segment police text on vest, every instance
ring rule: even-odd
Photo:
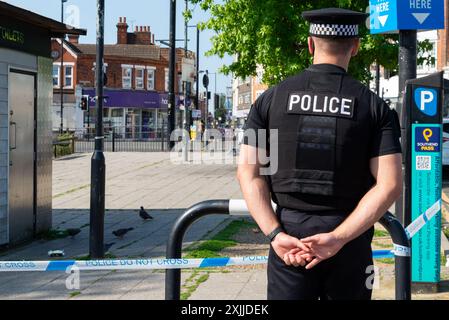
[[[331,116],[338,117],[353,118],[354,113],[355,97],[349,97],[331,93],[327,94],[312,92],[294,92],[289,95],[287,109],[287,113],[296,114],[304,114],[322,116]]]

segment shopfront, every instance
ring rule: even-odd
[[[153,92],[117,89],[105,89],[105,100],[103,113],[105,130],[106,133],[114,131],[117,137],[120,138],[143,140],[160,139],[162,134],[167,127],[167,95]],[[89,109],[84,112],[84,128],[88,127],[93,130],[95,123],[96,106],[95,100],[90,98],[95,96],[95,88],[83,88],[83,96],[89,96]]]

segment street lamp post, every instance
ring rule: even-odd
[[[175,92],[175,82],[176,64],[176,46],[175,42],[176,36],[176,0],[170,0],[170,27],[169,40],[170,44],[169,65],[169,83],[168,106],[168,131],[169,147],[172,151],[175,142],[171,140],[171,133],[175,128],[175,115],[176,111]]]
[[[65,76],[64,67],[64,56],[63,58],[64,51],[64,47],[65,35],[64,33],[61,37],[61,52],[60,79],[60,132],[62,135],[63,131],[63,111],[64,105],[63,106],[64,91],[63,93]],[[64,23],[64,4],[69,0],[61,0],[61,23]]]
[[[196,109],[199,109],[199,77],[200,71],[199,66],[200,46],[200,30],[198,26],[199,25],[191,25],[187,27],[190,28],[196,28],[196,38],[197,36],[196,45],[196,90],[195,103]]]
[[[104,23],[105,7],[104,9],[105,0],[97,0],[97,42],[96,65],[96,97],[97,111],[95,145],[95,150],[91,159],[91,188],[90,211],[90,226],[89,251],[91,259],[104,258],[104,224],[105,202],[105,160],[103,152],[104,144],[103,121],[103,111],[104,93],[103,95],[104,79],[103,69],[104,63],[103,59],[104,55]]]

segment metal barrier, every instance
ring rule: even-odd
[[[197,204],[187,209],[183,215],[177,219],[170,233],[167,246],[166,259],[181,259],[183,238],[189,226],[197,220],[205,216],[215,214],[224,214],[234,216],[248,216],[249,212],[244,200],[209,200]],[[409,255],[402,255],[395,253],[395,296],[396,300],[411,300],[411,260]],[[394,244],[403,247],[409,248],[410,244],[405,230],[399,221],[391,213],[387,212],[379,221],[391,235]],[[180,300],[181,278],[181,269],[167,269],[165,281],[165,300]]]

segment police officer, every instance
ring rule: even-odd
[[[268,299],[370,299],[373,270],[371,246],[374,225],[399,196],[402,187],[400,133],[397,117],[384,101],[347,73],[350,58],[357,54],[360,44],[358,33],[359,25],[365,21],[367,14],[342,9],[331,8],[304,12],[303,17],[310,22],[310,34],[308,48],[314,59],[312,65],[302,72],[283,81],[260,96],[252,107],[245,126],[245,141],[241,147],[238,171],[238,178],[250,212],[271,243],[268,265]],[[271,175],[265,176],[260,172],[268,166],[272,167]],[[255,130],[267,132],[266,140],[260,135],[250,133]],[[270,164],[263,163],[264,151],[269,156]],[[272,208],[271,199],[278,205],[275,213]]]

